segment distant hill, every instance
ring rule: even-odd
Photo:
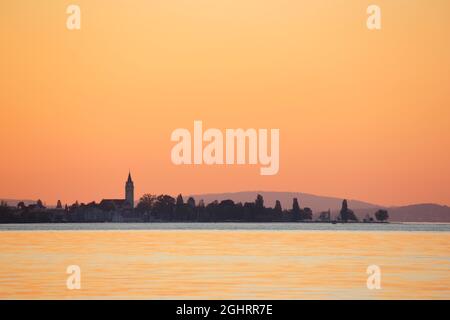
[[[307,207],[312,208],[315,217],[322,211],[331,210],[333,217],[337,216],[341,207],[343,198],[321,196],[303,193],[281,192],[249,191],[245,192],[208,194],[192,195],[197,203],[201,198],[207,204],[215,200],[221,201],[226,199],[230,199],[236,202],[251,202],[255,200],[257,193],[263,196],[265,206],[273,207],[276,200],[280,200],[283,209],[291,209],[293,198],[297,198],[301,207]],[[356,200],[347,199],[350,208],[354,210],[359,219],[362,219],[368,214],[373,217],[377,209],[387,209],[390,217],[388,221],[395,222],[450,222],[450,207],[436,204],[415,204],[404,206],[388,207]]]

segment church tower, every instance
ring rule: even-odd
[[[134,208],[134,184],[131,177],[131,173],[129,173],[128,178],[125,185],[125,201],[132,207],[130,208]]]

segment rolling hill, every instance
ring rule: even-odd
[[[297,198],[301,207],[308,207],[312,209],[315,216],[320,212],[330,209],[333,217],[338,215],[341,206],[343,198],[321,196],[304,193],[282,192],[250,191],[244,192],[208,194],[192,195],[197,202],[202,198],[206,204],[216,200],[220,201],[230,199],[236,202],[251,202],[255,200],[257,193],[263,196],[265,206],[274,207],[276,200],[280,200],[283,209],[291,209],[293,198]],[[354,211],[358,218],[362,219],[368,214],[372,216],[379,209],[387,209],[389,213],[391,222],[450,222],[450,207],[431,203],[425,204],[414,204],[403,206],[387,207],[357,200],[347,199],[349,207]]]

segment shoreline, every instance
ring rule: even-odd
[[[297,223],[273,222],[275,223],[259,222],[238,223],[228,222],[171,222],[151,223],[113,222],[100,223],[32,223],[10,224],[0,224],[0,231],[85,231],[194,231],[258,231],[281,232],[285,231],[298,232],[320,231],[327,232],[351,231],[360,232],[450,232],[450,223],[419,223],[415,222],[367,223],[343,223],[339,224],[323,223]]]

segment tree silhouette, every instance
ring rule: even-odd
[[[302,210],[301,211],[301,220],[312,220],[312,216],[313,214],[311,209],[307,207],[306,207]]]
[[[190,212],[188,207],[184,202],[183,198],[181,194],[180,193],[177,197],[176,201],[175,216],[175,220],[180,221],[187,220]]]
[[[282,213],[282,209],[281,204],[279,200],[276,200],[276,204],[275,205],[274,210],[276,214],[280,214]]]
[[[136,209],[138,212],[145,213],[151,213],[152,210],[155,202],[156,202],[157,198],[156,195],[148,194],[144,194],[139,200],[138,205],[137,203]]]
[[[176,205],[178,206],[182,206],[184,204],[184,200],[183,199],[182,194],[179,194],[176,199]]]
[[[20,210],[24,210],[26,207],[25,203],[22,201],[18,203],[17,206]]]
[[[36,204],[39,209],[44,209],[45,207],[43,203],[39,198],[36,203]]]
[[[0,202],[0,223],[8,222],[15,218],[13,216],[13,215],[6,201],[2,200]]]
[[[165,220],[172,220],[175,208],[175,199],[172,197],[168,195],[159,195],[154,203],[154,211],[157,218]]]
[[[300,220],[301,211],[300,208],[297,198],[294,198],[293,201],[292,213],[294,221],[296,221]]]
[[[264,200],[262,195],[258,194],[254,204],[255,204],[254,209],[253,218],[259,220],[264,214]]]
[[[378,210],[375,214],[375,216],[377,220],[383,222],[381,221],[385,221],[389,219],[389,215],[387,210],[379,209],[381,210]]]
[[[189,197],[187,203],[190,208],[195,209],[196,205],[195,203],[195,199],[193,197]]]
[[[258,194],[256,200],[255,199],[255,204],[256,208],[260,209],[264,208],[264,200],[262,195]]]
[[[346,199],[344,199],[342,203],[342,207],[340,213],[340,217],[343,222],[347,222],[350,220],[357,221],[357,219],[353,211],[348,208],[348,204]]]

